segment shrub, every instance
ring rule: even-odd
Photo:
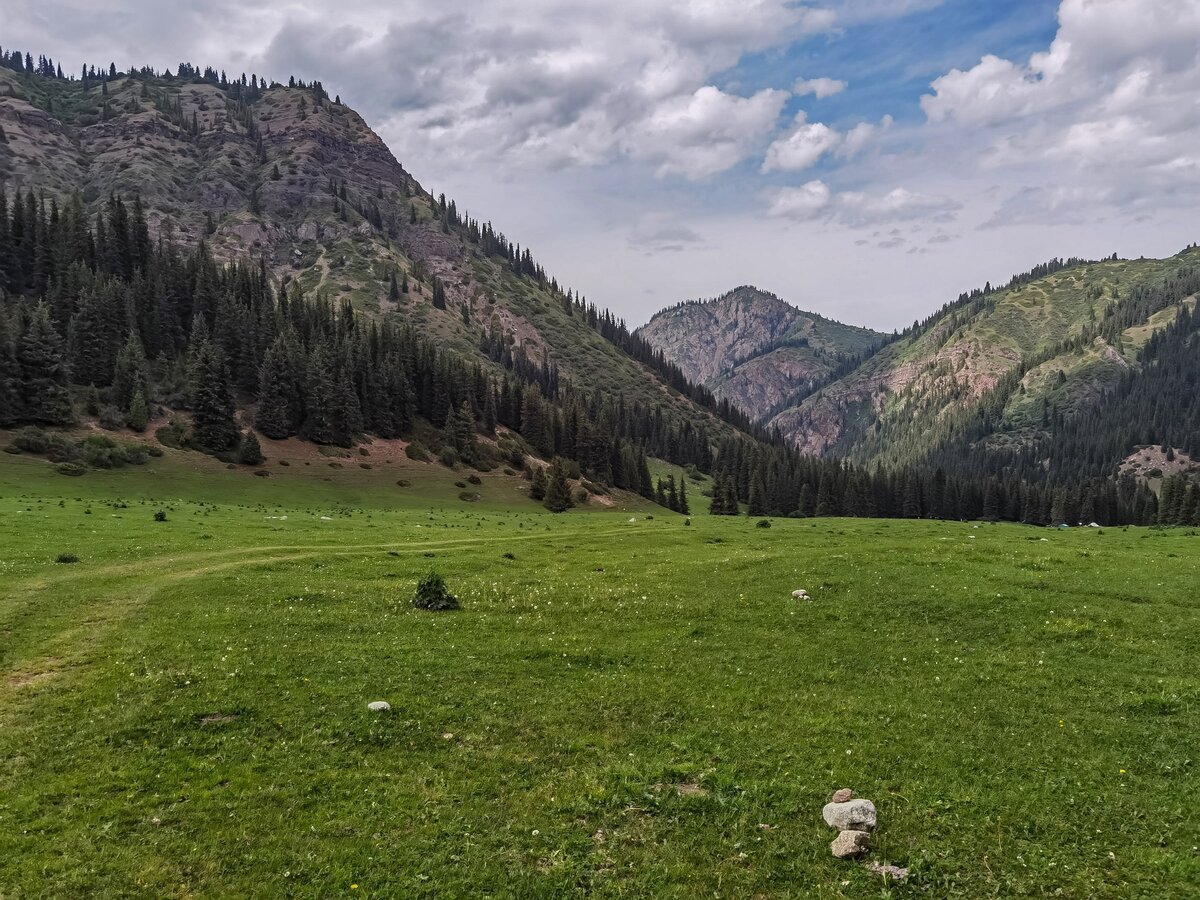
[[[511,552],[505,552],[502,556],[502,558],[510,560],[515,560],[515,555]]]
[[[430,462],[431,456],[424,446],[415,441],[409,444],[405,449],[405,454],[409,459],[420,462]]]
[[[87,470],[87,466],[79,462],[63,462],[55,465],[55,471],[60,474],[68,476],[77,477],[86,474]]]
[[[454,486],[461,489],[465,489],[467,487],[466,482],[460,480],[455,482]]]
[[[260,477],[269,477],[271,473],[267,470],[263,469],[257,469],[254,473],[255,476]]]
[[[761,519],[756,523],[756,527],[761,528],[771,528],[772,524],[770,520],[766,519]]]
[[[407,488],[412,484],[408,480],[400,479],[396,483],[400,488]]]
[[[451,447],[443,447],[439,454],[439,462],[444,466],[448,468],[454,468],[457,463],[459,458],[457,452]]]
[[[470,491],[461,491],[458,496],[460,500],[467,502],[477,502],[482,499],[480,494]]]
[[[172,419],[167,425],[155,429],[155,437],[161,445],[174,449],[185,449],[189,446],[190,436],[185,426],[177,420]]]
[[[167,521],[167,515],[166,511],[160,509],[155,512],[153,517],[155,522],[163,522]]]
[[[124,428],[126,424],[126,414],[114,405],[109,404],[101,407],[98,417],[98,421],[101,427],[107,430],[114,431]]]
[[[361,462],[358,464],[360,469],[369,470],[373,468],[373,465],[370,463]]]
[[[467,477],[466,481],[473,485],[482,485],[482,479],[478,475],[472,474]]]
[[[79,562],[79,557],[72,553],[61,553],[56,557],[55,562],[61,564],[71,564]]]
[[[459,609],[459,603],[456,597],[449,593],[442,576],[435,571],[431,571],[421,579],[417,586],[417,590],[412,602],[415,608],[431,611],[445,611]]]
[[[264,462],[265,458],[262,452],[260,443],[253,431],[247,430],[241,437],[237,450],[237,461],[244,465],[256,466]]]

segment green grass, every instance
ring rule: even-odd
[[[1050,531],[1013,526],[841,520],[777,520],[766,530],[745,519],[693,517],[576,511],[557,517],[499,495],[490,503],[462,504],[432,467],[405,492],[375,470],[289,471],[287,482],[218,469],[197,473],[190,460],[171,453],[143,468],[63,479],[38,460],[0,456],[0,896],[605,897],[1185,897],[1200,883],[1196,829],[1200,536],[1138,529]],[[859,865],[833,860],[819,810],[831,791],[847,785],[875,801],[881,814],[874,858],[911,867],[908,885],[885,885]],[[418,578],[435,567],[464,605],[459,613],[421,614],[408,605]],[[368,714],[367,702],[389,700],[390,714]],[[813,593],[811,604],[789,598],[798,586]]]

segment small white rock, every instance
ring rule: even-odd
[[[386,701],[373,701],[367,704],[368,710],[375,712],[391,710],[390,704]]]

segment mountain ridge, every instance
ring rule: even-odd
[[[887,337],[864,327],[849,326],[799,308],[760,288],[744,285],[709,300],[686,301],[658,312],[635,333],[647,341],[694,382],[708,388],[717,398],[729,401],[755,419],[767,419],[768,413],[797,393],[825,379],[847,360],[867,352]]]

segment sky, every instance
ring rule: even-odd
[[[280,79],[318,80],[365,117],[419,182],[528,247],[557,280],[638,325],[663,306],[753,283],[804,309],[888,331],[923,317],[967,290],[1002,280],[1055,256],[1167,256],[1200,238],[1200,2],[1187,0],[651,0],[393,0],[260,2],[193,0],[183,9],[155,0],[6,0],[0,43],[52,56],[68,70],[83,63],[173,67],[182,62]]]

